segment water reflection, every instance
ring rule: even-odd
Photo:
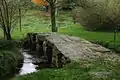
[[[24,75],[29,73],[36,72],[37,71],[36,67],[38,66],[36,65],[35,65],[31,62],[34,62],[32,60],[32,56],[26,53],[27,52],[22,52],[22,53],[24,57],[24,62],[22,67],[20,71],[20,75]]]

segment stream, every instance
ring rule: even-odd
[[[33,59],[32,55],[30,55],[26,52],[22,52],[23,56],[24,56],[24,60],[23,65],[19,73],[19,75],[24,75],[30,73],[36,72],[37,71],[36,67],[38,66],[34,64],[33,63]]]

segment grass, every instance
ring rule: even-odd
[[[84,38],[91,41],[91,40],[98,41],[96,40],[105,41],[113,42],[114,38],[113,32],[94,32],[88,31],[82,28],[80,24],[73,24],[72,17],[71,19],[70,15],[63,13],[65,14],[58,15],[60,16],[56,19],[59,21],[57,21],[59,29],[59,33],[68,34],[68,35],[77,36],[83,38]],[[27,34],[25,33],[32,32],[51,32],[50,25],[50,19],[49,14],[43,15],[44,13],[43,14],[39,12],[36,11],[32,12],[31,11],[31,16],[29,11],[29,15],[28,13],[27,16],[23,17],[22,22],[22,30],[20,33],[19,29],[19,25],[13,30],[12,35],[14,39],[19,39],[25,36]],[[119,43],[120,43],[120,33],[118,33],[117,36],[116,42]]]
[[[38,73],[27,74],[29,75],[19,76],[12,79],[13,80],[120,80],[120,76],[119,78],[120,72],[120,64],[119,59],[106,57],[104,58],[100,58],[95,60],[97,61],[91,60],[80,60],[78,63],[74,62],[71,63],[66,65],[62,68],[58,69],[43,69],[37,72]],[[84,38],[90,41],[97,41],[108,42],[111,44],[113,44],[113,33],[111,32],[93,32],[84,30],[80,24],[74,24],[71,17],[70,18],[71,14],[62,13],[57,17],[57,21],[59,29],[58,33],[63,34],[67,34],[73,36],[77,36],[81,38]],[[13,39],[18,40],[25,37],[28,32],[51,32],[50,25],[50,18],[48,13],[44,13],[37,11],[28,11],[27,15],[22,19],[22,30],[20,33],[19,29],[19,25],[12,31],[12,35]],[[116,44],[119,45],[120,43],[120,33],[117,34]],[[100,72],[106,72],[101,76],[99,73]],[[103,75],[107,72],[111,74],[109,74]],[[98,73],[98,76],[96,74],[94,73]],[[2,37],[1,34],[0,36]]]
[[[71,25],[69,31],[68,28],[62,29],[60,29],[61,32],[67,34],[80,37],[84,38],[88,40],[95,40],[98,41],[96,40],[104,41],[108,41],[113,42],[114,38],[114,36],[112,32],[93,32],[84,30],[83,28],[78,25],[74,25],[74,23],[72,27]],[[116,43],[117,41],[119,44],[120,40],[120,37],[119,39],[120,34],[118,34],[117,37]]]
[[[72,20],[70,12],[69,13],[65,14],[67,13],[60,13],[57,18],[57,26],[59,27],[58,29],[58,33],[63,34],[67,34],[72,36],[76,36],[82,38],[84,38],[88,40],[96,43],[100,43],[102,45],[106,47],[106,43],[108,44],[107,47],[113,49],[114,47],[114,33],[112,32],[98,32],[88,31],[84,29],[83,28],[80,24],[74,24]],[[25,37],[28,32],[51,32],[51,30],[50,26],[51,28],[50,24],[51,26],[50,19],[50,14],[48,13],[38,11],[32,10],[34,11],[29,11],[27,12],[25,17],[23,17],[22,22],[22,30],[20,33],[19,29],[19,25],[16,26],[18,27],[15,27],[12,33],[13,38],[16,39],[20,39],[24,37]],[[120,52],[120,33],[117,33],[116,44],[115,42],[117,49],[115,50]]]
[[[79,25],[81,24],[72,24],[70,25],[66,28],[60,28],[59,32],[60,30],[60,33],[65,34],[72,35],[70,36],[75,36],[86,39],[89,41],[91,41],[91,42],[99,44],[110,49],[115,50],[118,54],[120,51],[120,31],[118,34],[117,32],[116,39],[115,43],[114,42],[114,33],[112,32],[98,32],[88,31],[84,29]],[[114,48],[114,43],[115,45],[115,46]]]
[[[65,68],[57,69],[44,69],[39,71],[39,72],[27,75],[23,76],[19,76],[19,77],[12,79],[15,80],[78,80],[78,76],[79,77],[84,80],[88,78],[84,77],[89,74],[87,73],[83,73],[85,72],[84,69],[80,68],[72,68],[71,70],[69,66],[69,68],[67,67],[63,67]],[[77,66],[76,64],[75,66]]]
[[[119,67],[120,69],[120,63],[117,61],[116,60],[114,64],[114,60],[116,59],[112,60],[109,58],[100,58],[96,60],[89,59],[88,61],[87,59],[81,60],[78,62],[73,62],[64,66],[63,68],[57,69],[42,69],[39,71],[35,73],[27,74],[29,75],[19,76],[12,79],[13,80],[119,80],[120,78],[119,76],[120,74],[119,70],[120,71]]]

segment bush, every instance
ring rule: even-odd
[[[11,41],[6,41],[2,40],[4,41],[0,41],[0,50],[1,48],[0,55],[0,79],[4,80],[4,78],[8,78],[12,76],[18,72],[20,67],[22,67],[22,64],[21,64],[23,60],[23,58],[21,54],[17,48],[16,46],[15,48],[15,42]]]
[[[17,41],[12,41],[6,40],[2,39],[4,40],[0,40],[0,49],[3,50],[9,50],[13,49],[17,47]]]
[[[87,1],[83,3],[85,4],[81,6],[76,8],[73,12],[74,15],[72,16],[76,17],[76,21],[78,21],[82,26],[83,24],[83,27],[89,30],[113,30],[119,23],[120,25],[120,18],[117,17],[120,17],[120,1],[118,0],[84,0]]]

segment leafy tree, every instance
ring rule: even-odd
[[[57,32],[56,21],[56,13],[55,15],[56,11],[56,9],[57,5],[56,7],[57,1],[58,0],[32,0],[33,2],[39,5],[48,6],[50,6],[50,9],[51,13],[50,11],[51,15],[51,20],[52,28],[52,32]]]
[[[45,5],[50,6],[50,9],[51,13],[50,11],[51,15],[51,19],[52,29],[51,27],[52,32],[57,32],[56,21],[56,17],[57,9],[63,7],[68,6],[68,5],[73,3],[74,0],[32,0],[33,2],[39,5],[47,6]],[[46,3],[46,1],[47,1],[47,2]]]

